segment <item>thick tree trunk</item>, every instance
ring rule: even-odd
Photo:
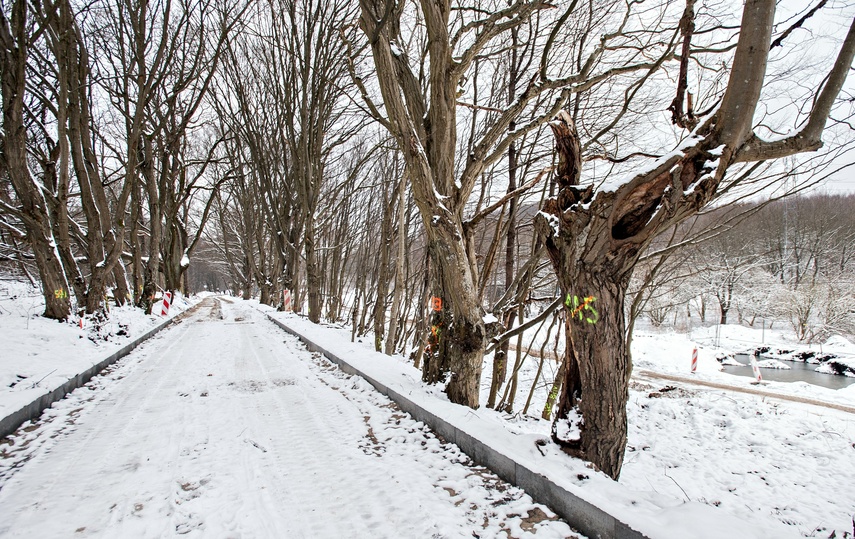
[[[320,278],[317,261],[317,255],[315,249],[315,225],[313,217],[310,213],[306,220],[304,249],[305,249],[306,270],[308,305],[308,316],[311,321],[315,323],[319,323],[321,314],[321,301]]]
[[[563,386],[557,409],[557,420],[553,427],[553,439],[574,455],[594,463],[604,472],[614,478],[619,476],[625,449],[627,429],[626,407],[631,363],[625,341],[625,322],[623,308],[627,282],[596,268],[579,265],[576,272],[560,275],[559,281],[562,291],[569,300],[564,302],[567,340]],[[568,429],[579,434],[568,434]]]
[[[380,256],[377,276],[376,299],[373,313],[375,341],[375,350],[379,352],[383,351],[383,343],[385,332],[387,299],[391,277],[389,269],[390,264],[392,244],[391,240],[393,223],[394,205],[390,199],[386,185],[383,185],[383,203],[380,236]]]
[[[427,249],[425,258],[421,299],[416,316],[417,321],[415,327],[413,345],[415,349],[412,357],[415,369],[422,368],[423,377],[426,381],[425,371],[422,367],[422,361],[423,357],[427,362],[429,351],[427,342],[429,337],[428,329],[432,322],[428,319],[433,316],[431,308],[429,304],[430,300],[430,284],[432,279],[430,250]]]
[[[299,312],[302,301],[299,293],[300,289],[299,277],[300,273],[299,238],[302,230],[302,226],[295,217],[292,221],[288,239],[288,247],[283,275],[283,284],[284,288],[290,290],[292,295],[292,308],[295,312]],[[289,212],[291,211],[289,206]]]
[[[126,279],[123,271],[114,271],[120,259],[123,248],[124,216],[125,209],[131,186],[124,186],[115,207],[111,210],[98,165],[98,158],[93,147],[92,122],[89,89],[90,70],[87,50],[75,22],[71,4],[67,0],[59,3],[59,18],[53,19],[54,29],[60,38],[57,44],[58,71],[61,84],[66,86],[60,97],[67,100],[67,135],[71,160],[79,188],[81,205],[86,219],[87,247],[90,266],[90,277],[86,297],[86,313],[94,313],[105,308],[107,287],[110,282],[115,282],[119,290],[117,300],[122,303],[127,289]],[[115,228],[112,211],[116,213]]]
[[[142,196],[139,179],[135,175],[129,180],[134,183],[131,194],[131,214],[130,218],[131,226],[131,232],[130,243],[132,251],[132,279],[131,284],[133,297],[132,300],[134,305],[141,305],[143,290],[143,272],[142,249],[142,243],[140,239],[140,220],[141,212]]]
[[[606,211],[572,213],[567,210],[580,202],[589,202],[590,191],[578,188],[581,166],[581,154],[578,136],[570,116],[562,112],[552,125],[560,158],[557,173],[560,188],[557,198],[546,201],[543,213],[536,218],[536,227],[544,240],[564,298],[566,344],[561,395],[558,402],[552,436],[568,453],[589,461],[614,479],[619,477],[626,441],[626,410],[631,363],[626,343],[624,300],[632,268],[640,250],[640,244],[615,238],[626,234],[637,223],[623,219],[614,224]],[[602,207],[612,209],[616,204],[614,195],[602,194],[596,199]]]
[[[260,290],[259,303],[266,305],[271,305],[273,301],[273,296],[274,284],[269,280],[259,285]]]
[[[3,106],[3,127],[2,150],[0,157],[4,161],[0,167],[7,171],[21,206],[22,218],[40,275],[45,306],[44,317],[62,320],[67,319],[71,310],[68,287],[56,246],[44,197],[30,174],[26,150],[27,136],[23,113],[28,41],[26,18],[26,2],[18,0],[11,7],[11,26],[5,16],[0,16],[0,29],[10,42],[0,45],[0,59],[3,76],[0,84]]]
[[[46,198],[49,210],[49,216],[54,238],[57,244],[57,250],[64,269],[66,279],[73,290],[77,305],[84,305],[86,296],[85,281],[81,273],[72,251],[69,230],[68,203],[68,192],[69,184],[67,139],[65,138],[62,120],[57,121],[58,143],[54,151],[59,153],[48,158],[48,162],[42,163],[46,187],[56,196]],[[63,108],[60,101],[58,119],[63,117]],[[58,156],[59,162],[59,172],[55,160]]]
[[[160,268],[160,247],[162,236],[162,210],[157,182],[155,178],[154,157],[151,138],[146,136],[143,142],[144,157],[141,161],[140,166],[148,195],[149,221],[148,260],[144,263],[143,278],[143,288],[139,305],[146,314],[151,314],[157,287],[157,279]]]
[[[388,334],[384,352],[388,355],[393,355],[397,339],[399,322],[398,318],[406,282],[404,278],[405,268],[407,231],[406,227],[405,210],[405,200],[406,182],[404,177],[399,181],[398,192],[398,249],[396,261],[394,293],[392,301]],[[401,323],[402,329],[405,324]]]
[[[114,300],[117,306],[121,306],[128,302],[131,296],[128,283],[126,269],[124,264],[121,259],[119,259],[113,269],[113,277],[115,285],[114,294]]]
[[[425,356],[423,379],[431,384],[445,379],[448,373],[448,383],[445,391],[452,402],[475,408],[479,407],[479,387],[485,343],[485,328],[474,276],[462,237],[444,237],[448,232],[439,219],[433,224],[426,224],[433,229],[428,232],[432,238],[429,245],[432,272],[431,287],[433,297],[441,300],[441,309],[434,312],[431,318],[430,338],[437,334],[436,342],[431,342],[431,354]]]
[[[249,260],[245,255],[244,260],[244,275],[245,277],[242,283],[240,283],[241,287],[241,296],[243,300],[248,300],[251,298],[252,288],[252,269]]]
[[[494,353],[491,385],[486,406],[489,408],[495,408],[498,393],[506,379],[507,371],[507,360],[509,348],[509,340],[504,340]],[[515,315],[514,312],[508,312],[506,316],[504,327],[512,329]]]

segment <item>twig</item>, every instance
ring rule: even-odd
[[[664,469],[664,475],[673,481],[683,493],[686,498],[686,502],[691,501],[690,498],[686,492],[683,488],[675,479],[668,475],[667,471],[667,467],[665,468]]]
[[[39,380],[33,383],[34,384],[30,387],[32,388],[35,388],[39,383],[55,372],[56,372],[57,369],[54,369],[54,370],[50,372],[43,377]]]

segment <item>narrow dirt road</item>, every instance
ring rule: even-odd
[[[671,381],[681,383],[692,386],[698,386],[719,389],[747,394],[756,395],[786,401],[807,404],[819,407],[838,410],[850,413],[855,414],[855,407],[792,395],[758,389],[740,387],[733,385],[700,380],[687,376],[674,375],[639,369],[633,373],[633,378],[649,380],[654,379]]]
[[[50,409],[40,421],[19,431],[0,447],[0,535],[6,537],[302,537],[529,537],[575,537],[569,527],[518,489],[503,482],[442,441],[359,378],[349,377],[307,350],[250,307],[211,300],[193,315],[145,344],[110,370]]]

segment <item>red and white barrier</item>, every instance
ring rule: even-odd
[[[163,295],[163,300],[161,310],[161,316],[167,316],[170,307],[170,303],[172,298],[171,292],[165,291]]]
[[[283,310],[289,312],[293,310],[292,308],[291,291],[286,289],[287,290],[283,290]]]
[[[762,383],[762,378],[759,367],[757,361],[757,354],[752,354],[751,359],[751,364],[754,375],[756,379],[756,383]]]
[[[697,369],[698,359],[698,351],[696,346],[693,350],[692,354],[691,365],[691,373],[695,373]]]

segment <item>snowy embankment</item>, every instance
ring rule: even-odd
[[[261,308],[345,360],[353,366],[468,434],[501,451],[511,459],[548,478],[568,491],[611,514],[637,530],[653,538],[718,537],[798,537],[801,530],[774,518],[746,518],[718,507],[715,499],[706,500],[695,497],[688,500],[651,489],[648,482],[617,483],[590,468],[586,463],[568,457],[548,439],[548,422],[529,419],[518,420],[485,408],[473,410],[450,403],[437,387],[425,387],[420,380],[420,373],[400,357],[389,357],[366,349],[366,343],[352,343],[346,329],[317,326],[299,317],[284,313],[275,313],[262,306]],[[653,465],[656,475],[663,475],[658,463]],[[686,434],[686,424],[681,424],[676,428]]]
[[[649,379],[633,381],[630,388],[628,445],[620,484],[614,483],[560,452],[551,442],[537,451],[533,441],[549,438],[549,422],[536,418],[542,409],[557,365],[547,358],[528,413],[510,415],[483,408],[473,411],[450,404],[437,387],[425,388],[419,380],[421,375],[402,357],[389,358],[370,351],[374,338],[366,337],[351,345],[349,330],[317,327],[297,317],[274,313],[312,335],[327,348],[334,346],[350,361],[405,394],[440,410],[443,418],[456,418],[515,457],[542,467],[544,474],[653,537],[823,537],[852,535],[855,500],[855,415],[800,403],[769,401],[766,397],[688,386],[679,388]],[[689,376],[692,347],[700,343],[683,335],[639,332],[632,347],[637,368]],[[855,386],[837,391],[801,383],[772,383],[765,386],[775,392],[846,404],[855,404]],[[699,369],[694,378],[750,389],[752,379],[719,373],[718,347],[700,345]],[[520,371],[520,393],[514,410],[520,410],[537,371],[538,358],[528,357]],[[490,364],[485,360],[481,402],[485,402],[490,383]],[[695,331],[702,342],[706,334]],[[721,343],[728,330],[722,328]]]
[[[3,350],[0,365],[0,418],[7,416],[41,397],[97,363],[168,318],[176,317],[199,299],[175,298],[167,316],[145,315],[141,310],[131,306],[112,307],[107,320],[98,320],[84,316],[82,329],[78,316],[64,323],[41,317],[44,304],[39,292],[28,285],[13,281],[0,281],[0,342]]]

